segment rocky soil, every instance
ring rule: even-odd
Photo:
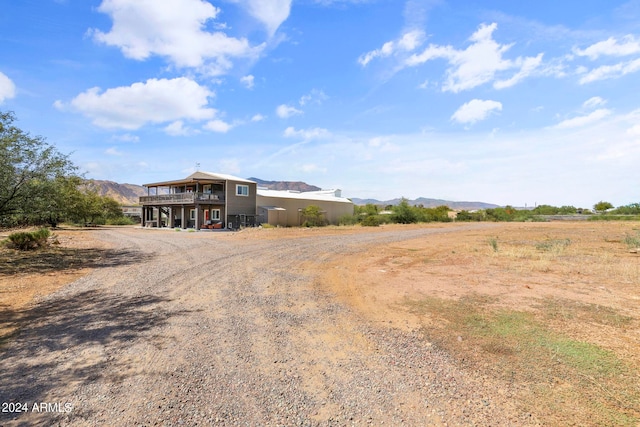
[[[520,413],[490,378],[458,368],[451,358],[426,340],[418,331],[364,319],[317,283],[319,273],[330,259],[370,249],[373,245],[451,232],[462,227],[474,228],[493,227],[488,223],[452,227],[411,229],[327,235],[310,233],[306,236],[256,240],[242,233],[196,233],[135,229],[108,229],[96,231],[98,238],[112,246],[90,274],[38,302],[26,313],[27,325],[0,350],[0,425],[145,426],[219,426],[468,425],[536,425],[530,414]]]

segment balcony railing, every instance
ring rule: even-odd
[[[223,193],[186,193],[166,194],[150,196],[141,196],[139,200],[141,205],[175,204],[189,204],[202,203],[223,204],[225,200]]]

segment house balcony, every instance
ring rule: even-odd
[[[190,192],[186,193],[165,194],[150,196],[141,196],[139,199],[140,204],[144,206],[175,205],[196,204],[217,204],[224,205],[225,201],[224,193],[201,193]]]

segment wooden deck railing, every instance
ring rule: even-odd
[[[205,203],[220,204],[224,203],[224,194],[198,193],[191,193],[184,193],[168,194],[149,196],[141,196],[139,200],[141,205],[175,204],[192,204],[204,202]]]

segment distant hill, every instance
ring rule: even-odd
[[[139,197],[147,194],[146,189],[140,185],[130,184],[122,184],[111,181],[103,180],[89,180],[89,185],[96,189],[101,196],[108,196],[125,205],[137,205],[139,202]]]
[[[427,208],[432,208],[444,205],[454,210],[468,210],[489,209],[499,207],[498,205],[488,203],[471,201],[451,201],[439,199],[434,199],[421,197],[414,200],[408,200],[410,205],[421,205]],[[398,198],[384,201],[380,201],[375,199],[367,199],[351,198],[354,204],[359,205],[373,204],[376,205],[398,205],[402,199]]]
[[[263,187],[267,188],[271,190],[290,190],[303,192],[310,191],[318,191],[322,189],[316,186],[310,185],[303,182],[295,181],[297,182],[289,181],[268,181],[253,177],[247,179],[257,183],[259,187]]]
[[[90,184],[97,190],[100,195],[106,195],[125,205],[137,205],[139,202],[139,197],[146,195],[146,188],[142,186],[133,184],[122,184],[106,180],[89,180]],[[420,197],[414,200],[409,200],[410,205],[422,205],[429,208],[445,205],[455,210],[472,210],[493,208],[498,207],[498,205],[481,202],[476,202],[460,201],[460,202]],[[307,191],[318,191],[322,188],[302,182],[298,181],[268,181],[253,177],[247,179],[256,182],[259,186],[274,190],[288,190],[304,192]],[[373,204],[385,206],[388,205],[396,205],[400,202],[400,198],[382,201],[375,199],[369,199],[351,198],[354,204],[359,205]]]

